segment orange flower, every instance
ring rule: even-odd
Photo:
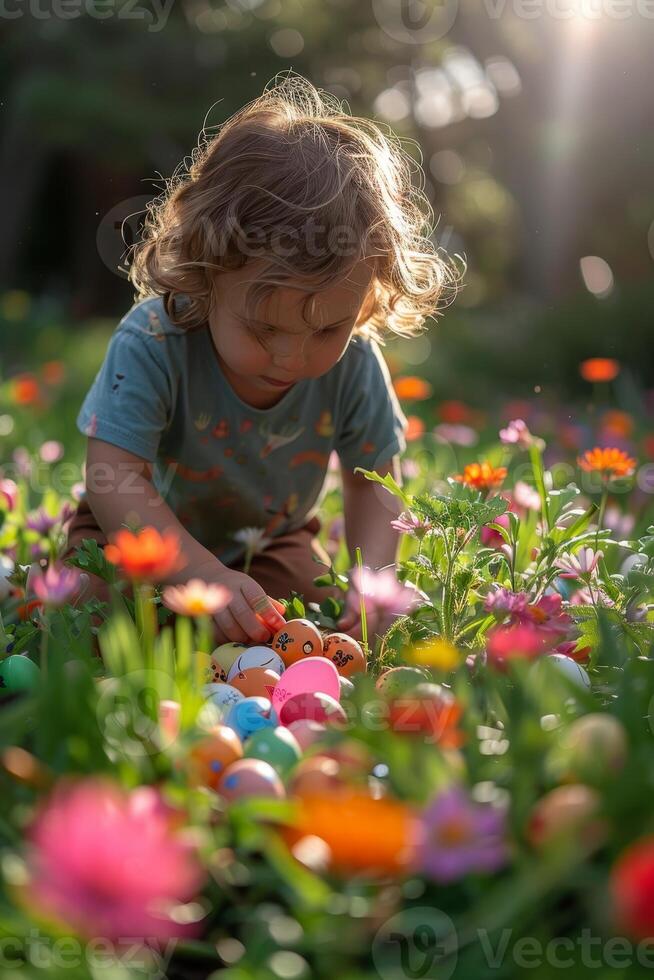
[[[608,358],[591,358],[582,362],[579,367],[580,373],[583,379],[589,382],[609,382],[615,379],[620,371],[620,365],[618,361]]]
[[[619,438],[627,438],[632,434],[634,426],[633,418],[629,413],[619,410],[609,410],[602,417],[601,423],[605,434],[611,434]]]
[[[591,450],[587,450],[578,460],[579,467],[588,472],[599,472],[604,480],[621,477],[627,477],[633,474],[636,466],[637,460],[618,448],[604,448],[596,447]]]
[[[473,463],[465,466],[462,474],[455,475],[454,479],[476,489],[485,490],[489,490],[501,485],[507,474],[507,467],[500,467],[494,468],[489,462],[485,461],[481,463]]]
[[[417,440],[419,438],[425,433],[425,424],[419,417],[411,415],[412,416],[408,416],[408,422],[409,424],[405,436],[408,442]]]
[[[392,700],[389,707],[389,719],[390,727],[395,733],[422,736],[427,736],[441,748],[457,748],[464,742],[464,736],[457,726],[462,712],[461,706],[449,692],[435,684],[425,684],[424,688],[420,685],[415,693],[410,690],[405,696]]]
[[[12,398],[15,405],[32,405],[40,403],[41,399],[40,391],[37,379],[31,374],[26,373],[13,378],[11,384]]]
[[[326,843],[329,849],[329,869],[347,874],[368,872],[385,874],[400,873],[410,863],[419,835],[419,827],[416,815],[402,802],[388,798],[374,799],[361,790],[346,790],[337,794],[307,794],[295,798],[296,812],[293,824],[282,831],[287,844],[292,847],[305,837],[318,837]]]
[[[41,372],[44,381],[50,385],[56,385],[61,383],[65,377],[65,367],[62,361],[56,360],[46,362],[42,367]]]
[[[416,376],[403,376],[396,379],[393,384],[396,393],[399,399],[404,400],[423,400],[429,398],[432,393],[432,387],[428,382],[421,378]]]
[[[188,562],[180,555],[180,542],[177,533],[173,530],[166,531],[162,536],[155,528],[149,526],[136,533],[126,530],[121,530],[112,536],[112,542],[104,547],[104,552],[108,561],[119,566],[130,579],[151,582],[164,579],[170,574],[183,568]]]

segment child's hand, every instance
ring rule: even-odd
[[[227,642],[264,643],[270,639],[272,634],[283,627],[286,621],[281,614],[282,605],[269,597],[257,582],[247,575],[216,563],[208,573],[199,572],[198,576],[209,582],[222,584],[231,591],[232,597],[228,605],[214,616],[215,630],[215,642],[219,644]]]

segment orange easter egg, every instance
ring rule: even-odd
[[[226,726],[218,725],[210,729],[209,733],[192,746],[188,757],[187,763],[190,782],[194,785],[207,786],[215,790],[226,769],[233,763],[243,757],[243,749],[240,740],[234,730]]]
[[[276,672],[268,668],[251,668],[237,674],[230,680],[230,684],[238,690],[246,697],[256,696],[270,698],[273,689],[279,679],[280,675]]]
[[[319,656],[323,654],[323,641],[320,633],[316,626],[306,619],[295,619],[287,622],[285,626],[274,635],[271,646],[282,658],[287,667],[304,657]]]
[[[326,637],[324,641],[323,654],[333,662],[340,675],[348,677],[356,673],[361,673],[366,671],[367,664],[365,656],[361,647],[357,641],[346,634],[336,632]]]
[[[283,799],[286,794],[283,784],[278,774],[268,762],[252,758],[235,761],[223,775],[219,784],[218,791],[229,802],[249,797],[263,797]]]
[[[290,784],[290,793],[296,795],[319,793],[327,795],[343,789],[346,784],[337,761],[322,755],[303,760],[297,765]]]

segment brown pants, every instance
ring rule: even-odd
[[[299,529],[274,538],[271,544],[261,553],[253,557],[248,573],[273,599],[290,598],[291,590],[303,595],[305,602],[320,602],[330,595],[336,598],[344,596],[338,588],[318,587],[313,584],[313,579],[326,572],[327,568],[312,560],[312,555],[316,555],[323,562],[330,564],[329,556],[316,537],[321,527],[320,519],[316,515]],[[101,547],[107,544],[107,540],[86,500],[82,499],[68,526],[67,543],[61,559],[70,558],[84,538],[93,538]],[[110,603],[109,586],[97,576],[89,574],[89,585],[80,600],[84,601],[95,596],[101,601]],[[243,571],[243,561],[229,566],[238,571]]]

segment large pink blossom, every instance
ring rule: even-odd
[[[81,935],[115,940],[127,936],[153,942],[195,932],[193,928],[174,921],[170,910],[194,897],[202,885],[204,873],[190,845],[175,828],[172,812],[164,804],[156,791],[144,787],[128,792],[108,779],[91,777],[78,781],[61,781],[43,804],[28,834],[27,866],[29,874],[26,897],[40,912],[64,923]]]
[[[570,616],[562,610],[562,598],[559,593],[545,595],[535,602],[530,601],[528,594],[524,592],[515,593],[498,585],[486,598],[484,610],[492,613],[499,619],[509,620],[506,625],[515,626],[522,625],[533,626],[542,634],[557,638],[566,636],[574,625]]]

